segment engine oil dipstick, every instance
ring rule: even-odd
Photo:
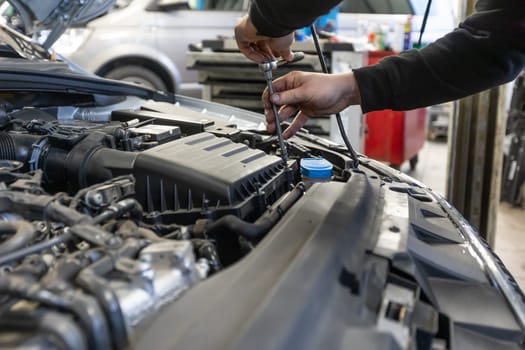
[[[304,53],[300,52],[295,52],[293,60],[288,62],[284,60],[277,60],[266,62],[259,64],[259,68],[264,74],[268,90],[270,95],[274,95],[273,80],[273,75],[272,71],[285,64],[299,61],[304,58]],[[281,157],[284,163],[285,167],[287,167],[288,157],[287,149],[284,140],[282,133],[282,129],[280,123],[277,106],[270,101],[275,120],[276,129],[276,133],[278,138],[279,146],[281,150]]]

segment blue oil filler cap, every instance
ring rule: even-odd
[[[309,178],[318,179],[329,179],[332,175],[333,165],[324,158],[302,158],[300,161],[300,169],[301,175]]]

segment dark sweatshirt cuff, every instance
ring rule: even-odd
[[[361,99],[361,107],[364,113],[373,111],[386,109],[392,106],[391,99],[392,94],[390,90],[387,73],[379,63],[374,65],[353,69],[354,76],[357,82],[359,88]]]
[[[282,37],[289,34],[293,31],[288,28],[280,28],[276,25],[272,23],[270,19],[264,17],[261,11],[257,6],[256,2],[251,2],[248,13],[251,21],[257,31],[258,35],[266,36],[274,38]]]

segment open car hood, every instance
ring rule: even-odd
[[[8,0],[11,5],[17,10],[24,24],[27,33],[32,33],[44,30],[51,30],[43,45],[47,49],[56,41],[69,26],[73,25],[82,24],[105,13],[113,4],[116,0],[17,0]]]
[[[40,98],[41,94],[51,93],[55,94],[60,93],[64,94],[62,98],[69,101],[72,96],[80,94],[87,96],[101,94],[113,96],[134,96],[145,99],[175,103],[175,96],[169,92],[155,91],[142,86],[127,82],[104,79],[93,74],[87,73],[67,61],[59,60],[38,44],[34,43],[31,39],[4,25],[0,24],[0,81],[2,81],[0,92],[10,92],[15,94],[3,98],[8,104],[7,109],[23,107],[16,104],[10,104],[8,100],[18,101],[16,94],[23,94],[32,93],[25,97],[33,96],[32,102],[42,106],[41,103],[47,104],[55,99]],[[29,100],[25,99],[23,104],[27,104]]]

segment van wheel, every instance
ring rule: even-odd
[[[147,68],[139,66],[133,65],[125,65],[114,69],[105,74],[106,78],[125,81],[137,83],[148,88],[157,90],[166,91],[167,89],[166,84],[158,74],[154,72]]]

